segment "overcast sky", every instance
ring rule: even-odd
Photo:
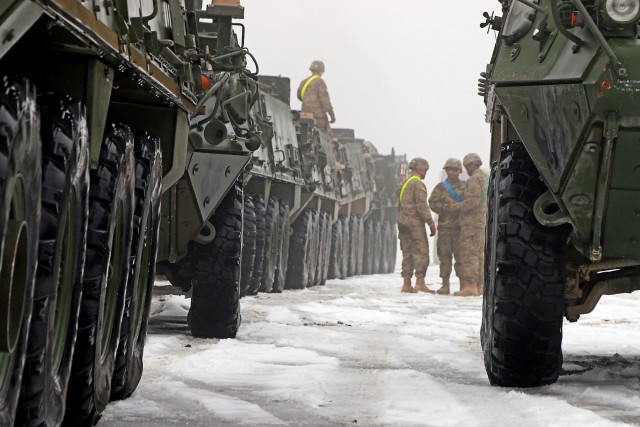
[[[385,155],[394,147],[398,154],[406,153],[409,159],[415,156],[425,157],[432,165],[427,177],[427,186],[432,190],[447,157],[461,158],[469,152],[478,152],[487,166],[489,149],[489,128],[484,119],[485,107],[477,92],[477,80],[490,58],[495,40],[494,33],[479,28],[483,11],[501,11],[498,0],[471,0],[445,1],[421,0],[241,0],[245,9],[246,45],[259,61],[261,74],[289,76],[295,91],[301,80],[309,76],[308,67],[314,59],[324,60],[326,67],[324,78],[327,83],[337,119],[335,126],[355,129],[357,137],[369,140]],[[292,108],[301,108],[293,93]]]

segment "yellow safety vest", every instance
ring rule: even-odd
[[[307,80],[303,87],[301,91],[301,98],[304,99],[305,92],[312,81],[320,77],[319,75],[313,75]]]
[[[401,204],[403,196],[403,195],[405,191],[407,186],[408,186],[409,182],[415,179],[420,179],[419,177],[414,175],[415,176],[412,176],[408,179],[407,180],[402,187],[401,190],[399,197],[399,201]]]

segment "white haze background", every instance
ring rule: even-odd
[[[294,94],[300,81],[309,75],[308,67],[314,59],[324,60],[326,67],[324,78],[328,85],[337,120],[334,126],[356,129],[356,136],[373,142],[381,153],[388,154],[393,146],[398,154],[406,153],[409,159],[416,156],[424,157],[432,164],[426,180],[429,191],[436,184],[445,161],[450,157],[461,158],[469,152],[478,152],[488,166],[489,142],[489,126],[484,122],[485,105],[477,93],[477,80],[489,61],[495,41],[494,33],[479,28],[484,11],[500,13],[500,3],[496,0],[470,0],[448,1],[420,0],[389,1],[373,0],[241,0],[245,9],[246,45],[259,61],[261,74],[291,77],[293,109],[301,108]]]

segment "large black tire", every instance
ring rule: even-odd
[[[41,120],[42,175],[41,218],[39,236],[39,255],[27,357],[16,424],[33,426],[46,425],[59,425],[63,419],[66,395],[76,334],[84,265],[88,214],[89,180],[89,150],[84,107],[68,98],[54,95],[38,96]]]
[[[344,279],[342,272],[342,263],[343,239],[342,240],[343,232],[342,222],[338,219],[331,227],[332,228],[328,274],[328,279]]]
[[[284,201],[280,200],[278,223],[278,232],[277,236],[278,242],[278,252],[276,266],[275,278],[271,292],[276,293],[281,293],[285,287],[288,263],[290,236],[290,229],[291,227],[289,213],[289,205]]]
[[[243,233],[240,282],[241,297],[248,295],[251,288],[256,255],[257,219],[255,206],[251,195],[245,194],[243,206]]]
[[[272,292],[277,267],[278,255],[280,248],[278,237],[279,204],[279,200],[270,196],[268,205],[266,209],[265,224],[265,239],[263,257],[263,262],[261,278],[260,292]]]
[[[381,263],[383,243],[382,236],[383,236],[382,225],[380,221],[376,220],[373,224],[372,246],[373,248],[371,266],[371,274],[377,274],[382,273],[381,267]]]
[[[390,221],[385,221],[382,225],[381,248],[380,258],[379,273],[385,274],[388,272],[391,261],[390,258],[391,256],[392,246],[396,242],[390,243],[393,235],[392,225]]]
[[[361,275],[362,273],[363,262],[364,252],[364,223],[363,219],[360,215],[356,215],[357,221],[356,242],[355,266],[354,271],[354,275]]]
[[[212,222],[217,234],[212,242],[203,246],[194,243],[195,267],[191,305],[188,315],[188,322],[193,336],[205,338],[234,338],[241,322],[240,309],[240,268],[243,201],[242,181],[238,180],[225,197],[213,216]]]
[[[488,228],[486,243],[485,274],[485,291],[483,301],[483,319],[481,331],[485,366],[490,382],[496,385],[512,387],[531,387],[554,383],[558,378],[562,364],[561,348],[564,301],[563,277],[564,273],[563,245],[567,235],[566,227],[552,228],[542,226],[535,217],[532,207],[537,198],[547,190],[535,166],[520,142],[505,145],[501,151],[501,161],[494,168],[490,185],[487,220]]]
[[[0,426],[14,426],[16,407],[18,403],[21,381],[27,348],[27,340],[32,309],[33,294],[38,253],[38,232],[40,217],[41,171],[41,156],[38,113],[36,106],[35,89],[28,81],[5,78],[0,81]]]
[[[345,278],[349,277],[349,271],[351,248],[351,241],[350,237],[351,235],[349,219],[348,217],[341,216],[340,220],[342,223],[342,227],[343,235],[342,233],[343,248],[341,256],[342,257],[341,272],[341,276]]]
[[[324,286],[328,277],[332,237],[332,226],[329,214],[326,212],[322,212],[321,245],[321,253],[320,260],[321,258],[320,271],[320,281],[317,285]]]
[[[387,273],[393,273],[395,270],[397,255],[398,242],[397,225],[396,223],[391,223],[391,235],[389,243],[390,252],[389,259],[389,263]]]
[[[309,266],[311,254],[311,242],[313,234],[313,222],[314,214],[312,209],[305,209],[295,221],[293,227],[293,232],[291,236],[289,250],[288,267],[285,285],[285,289],[302,289],[308,286],[309,282]]]
[[[260,194],[253,193],[252,197],[256,219],[256,247],[255,256],[250,286],[247,293],[249,295],[257,295],[261,284],[265,250],[265,237],[266,209],[264,203],[264,199]]]
[[[134,216],[129,275],[118,348],[112,382],[111,399],[117,400],[129,397],[139,384],[143,369],[143,357],[147,326],[155,276],[160,218],[160,209],[162,174],[162,163],[159,139],[153,137],[143,132],[135,132],[134,136],[135,142],[135,195]]]
[[[119,337],[130,264],[130,256],[132,233],[135,177],[134,172],[135,159],[132,132],[124,125],[109,125],[106,130],[97,169],[91,171],[90,201],[86,259],[76,345],[74,350],[72,370],[67,396],[66,425],[94,425],[99,419],[109,400],[116,353]]]
[[[363,257],[362,274],[368,275],[373,273],[373,265],[374,243],[374,237],[373,220],[366,220],[364,226],[364,248]]]
[[[317,285],[316,279],[317,281],[319,259],[320,231],[320,212],[314,209],[313,208],[312,229],[312,234],[310,242],[310,255],[308,264],[308,281],[307,286],[309,287]]]
[[[348,265],[347,276],[350,277],[356,275],[356,271],[358,254],[358,248],[359,244],[358,240],[359,236],[359,220],[358,215],[352,215],[348,218],[349,224],[349,260]]]

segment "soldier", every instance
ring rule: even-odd
[[[417,157],[412,160],[409,165],[411,175],[398,190],[399,205],[398,220],[398,236],[403,257],[401,274],[403,278],[402,292],[414,293],[419,291],[433,293],[425,284],[425,277],[429,262],[429,245],[424,223],[429,225],[431,236],[435,236],[436,230],[427,201],[427,190],[423,180],[429,167],[428,163],[425,159]],[[415,270],[416,288],[412,287],[411,280]]]
[[[329,123],[333,124],[336,120],[326,84],[321,77],[325,70],[324,62],[316,60],[312,62],[309,69],[313,74],[301,82],[297,92],[297,97],[302,103],[301,111],[304,113],[309,113],[313,115],[317,128],[325,130],[331,134]],[[329,115],[331,121],[327,122],[327,114]]]
[[[455,271],[457,276],[461,277],[459,242],[460,233],[459,212],[454,213],[450,211],[449,206],[463,201],[466,182],[459,179],[462,168],[461,160],[451,158],[446,161],[444,168],[448,177],[435,187],[429,199],[429,207],[438,214],[438,220],[437,229],[438,233],[437,244],[437,254],[440,260],[440,276],[442,280],[442,286],[436,293],[449,295],[450,291],[450,277],[452,270],[452,256],[455,260]]]
[[[482,162],[478,154],[470,153],[464,157],[463,164],[470,178],[466,183],[465,194],[465,199],[460,203],[450,205],[451,212],[460,212],[460,259],[462,267],[462,274],[460,278],[461,290],[455,293],[456,296],[477,296],[483,292],[484,244],[485,235],[487,180],[485,174],[480,168]]]

